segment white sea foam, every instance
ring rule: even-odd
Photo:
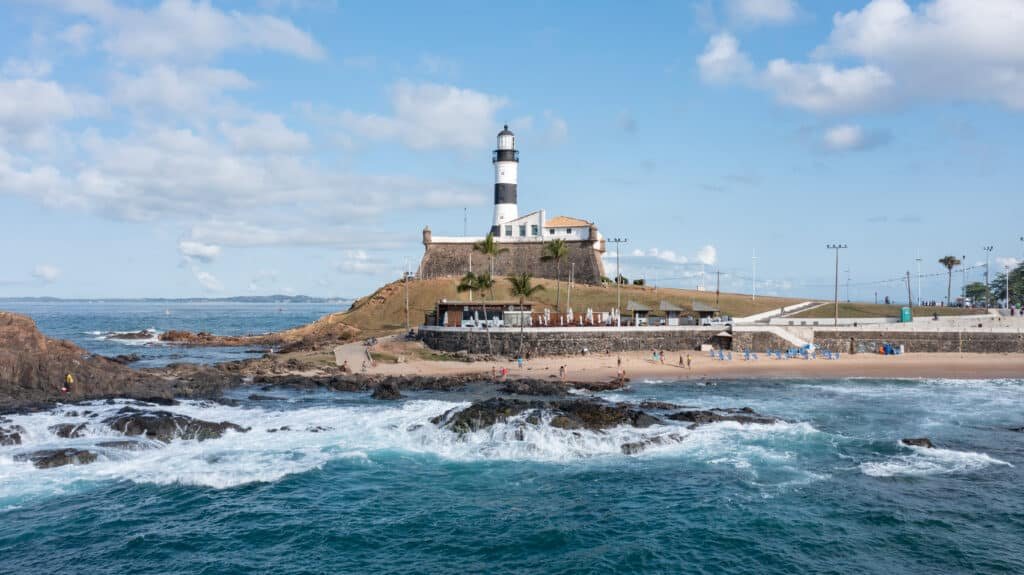
[[[1012,466],[1010,463],[994,458],[985,453],[910,446],[911,454],[896,456],[883,461],[860,463],[860,470],[866,475],[874,477],[922,476],[975,472],[993,465]]]
[[[246,433],[227,432],[222,438],[204,441],[176,440],[167,445],[151,441],[150,449],[129,451],[96,446],[101,442],[125,438],[99,421],[117,411],[123,404],[62,407],[51,412],[11,416],[11,423],[24,427],[22,446],[0,447],[0,503],[24,495],[63,492],[78,481],[121,480],[158,484],[182,484],[224,488],[252,482],[269,482],[320,467],[332,460],[348,459],[372,464],[375,452],[394,451],[431,455],[455,461],[502,460],[550,462],[568,462],[603,457],[623,457],[622,445],[670,434],[682,439],[649,444],[639,457],[681,456],[739,467],[791,463],[791,455],[770,446],[772,437],[787,442],[818,431],[806,423],[780,423],[768,425],[743,425],[733,422],[721,422],[689,430],[678,424],[652,426],[648,428],[619,427],[601,432],[563,430],[544,425],[532,425],[519,418],[475,432],[460,435],[431,424],[431,418],[467,404],[432,400],[415,400],[396,405],[365,404],[280,410],[235,407],[190,401],[162,409],[209,421],[230,421],[252,429]],[[30,463],[14,461],[14,454],[59,447],[76,447],[95,451],[99,457],[93,464],[37,470]],[[86,423],[83,438],[57,439],[48,428],[56,423]],[[92,419],[81,414],[86,409],[100,414]]]

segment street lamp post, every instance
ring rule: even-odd
[[[628,238],[614,238],[608,241],[610,241],[616,245],[616,275],[615,279],[616,289],[616,310],[621,310],[621,299],[620,292],[621,282],[620,259],[620,244],[628,242]]]
[[[990,246],[984,246],[983,249],[986,253],[985,276],[985,281],[986,307],[991,307],[990,282],[990,256],[995,246],[988,245]]]
[[[835,250],[835,280],[834,303],[834,326],[838,326],[839,304],[839,292],[838,288],[839,270],[839,251],[842,249],[846,249],[848,246],[844,244],[828,244],[827,249]]]
[[[917,265],[917,275],[918,291],[917,295],[918,305],[922,305],[923,301],[921,286],[921,265],[922,259],[919,253],[916,259]]]

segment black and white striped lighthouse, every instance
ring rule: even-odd
[[[496,238],[502,235],[502,225],[518,218],[517,195],[518,161],[518,152],[515,148],[515,137],[506,124],[503,129],[497,136],[497,149],[493,151],[492,162],[495,168],[494,209],[494,217],[491,231]]]

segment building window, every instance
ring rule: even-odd
[[[534,236],[538,236],[539,234],[539,226],[537,225],[532,225],[531,228],[531,235]]]
[[[511,226],[510,224],[505,226],[505,236],[510,237],[512,236],[512,224]]]
[[[566,228],[565,231],[566,234],[570,234],[571,233],[571,229],[570,228]]]
[[[550,234],[553,235],[556,233],[556,229],[552,228],[550,228],[549,231]]]
[[[520,226],[519,224],[519,236],[526,236],[526,226],[525,224],[521,224]]]

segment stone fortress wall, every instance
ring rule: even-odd
[[[471,257],[473,273],[489,272],[488,258],[482,254],[474,251],[472,243],[425,242],[425,251],[418,270],[418,276],[423,279],[446,277],[461,277],[468,271]],[[542,260],[543,242],[499,243],[499,246],[508,250],[494,258],[494,276],[508,276],[526,272],[538,278],[556,279],[556,262]],[[569,255],[560,263],[562,280],[567,280],[574,263],[575,282],[589,284],[599,284],[605,274],[599,251],[594,250],[592,241],[567,241]]]

